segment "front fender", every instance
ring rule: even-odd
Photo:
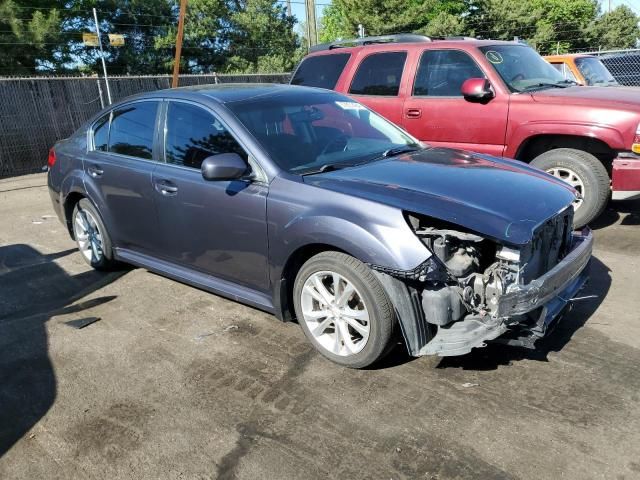
[[[504,156],[510,158],[516,158],[522,146],[527,141],[535,137],[549,135],[564,135],[597,139],[607,144],[611,149],[616,150],[625,149],[623,136],[621,132],[613,126],[575,121],[570,122],[560,121],[532,121],[518,125],[511,133]]]
[[[281,288],[292,288],[282,285],[285,268],[288,262],[307,246],[324,245],[343,251],[365,263],[399,271],[410,271],[425,262],[432,255],[410,228],[400,209],[359,198],[305,184],[301,182],[278,177],[271,183],[267,205],[270,276],[275,306],[281,304],[284,294]]]
[[[267,205],[267,216],[269,224],[269,246],[270,262],[276,270],[283,267],[295,251],[309,244],[328,244],[346,252],[363,262],[400,270],[411,270],[429,258],[431,254],[410,228],[400,209],[364,199],[277,177],[271,184]]]

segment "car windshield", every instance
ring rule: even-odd
[[[575,58],[576,65],[589,86],[606,86],[619,85],[610,72],[598,58],[592,57]]]
[[[564,79],[563,75],[545,60],[533,49],[525,45],[512,44],[514,45],[493,45],[479,48],[488,61],[508,86],[512,92],[520,92],[533,91],[548,88],[562,88],[576,83],[572,81]]]
[[[289,90],[258,98],[226,103],[229,108],[268,152],[273,160],[283,169],[294,174],[309,174],[357,165],[378,159],[394,153],[421,148],[421,144],[385,119],[349,98],[335,93],[293,88]]]

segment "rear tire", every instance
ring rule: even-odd
[[[574,202],[575,211],[574,220],[574,228],[580,228],[591,222],[600,215],[606,206],[610,195],[610,179],[604,166],[600,160],[588,152],[569,148],[559,148],[545,152],[534,159],[530,164],[572,184],[582,194],[583,199],[577,206]]]
[[[364,368],[383,358],[393,345],[393,332],[396,319],[393,307],[384,289],[369,267],[355,258],[339,252],[331,251],[318,254],[307,261],[298,272],[293,288],[294,306],[298,321],[310,342],[322,355],[336,363],[351,368]]]
[[[113,258],[113,253],[111,240],[99,213],[92,203],[87,198],[81,198],[74,207],[71,220],[75,239],[79,250],[84,260],[93,268],[99,270],[110,270],[115,267],[116,262]]]

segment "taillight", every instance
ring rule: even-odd
[[[52,146],[49,151],[47,164],[49,168],[53,167],[56,161],[56,156],[54,148]]]

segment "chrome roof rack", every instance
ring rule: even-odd
[[[415,34],[393,34],[391,35],[386,35],[365,37],[352,39],[340,40],[328,43],[315,45],[310,48],[310,52],[314,52],[333,49],[384,43],[405,43],[428,42],[432,41],[431,37]]]

